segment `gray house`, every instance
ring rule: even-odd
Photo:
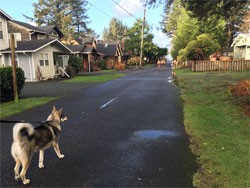
[[[64,36],[60,30],[57,26],[34,26],[27,23],[22,22],[14,20],[1,10],[0,11],[0,66],[11,66],[11,50],[9,47],[9,42],[8,35],[14,34],[16,42],[15,57],[16,65],[22,68],[25,73],[26,81],[37,81],[52,78],[63,73],[65,69],[68,64],[68,60],[69,54],[74,53],[66,46],[59,40]],[[1,39],[1,29],[2,31],[3,39]]]
[[[68,63],[68,55],[65,54],[71,54],[72,52],[71,50],[57,39],[46,39],[42,40],[20,41],[17,41],[17,47],[15,50],[16,55],[15,59],[17,66],[22,68],[25,73],[26,81],[38,81],[42,79],[47,79],[52,78],[60,74],[66,67]],[[4,55],[4,62],[3,66],[11,66],[11,49],[9,48],[1,51]]]

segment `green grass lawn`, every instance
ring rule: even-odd
[[[193,180],[194,186],[205,188],[210,187],[214,188],[218,187],[243,188],[250,187],[250,183],[249,179],[250,175],[249,160],[250,152],[250,136],[249,132],[250,126],[250,120],[244,113],[241,107],[235,102],[235,98],[231,96],[228,88],[244,79],[249,79],[249,72],[220,72],[194,73],[187,69],[178,69],[177,72],[178,84],[182,91],[182,97],[184,101],[184,120],[186,132],[190,135],[191,145],[191,149],[196,156],[200,167]]]
[[[24,111],[33,107],[47,103],[57,98],[58,97],[43,97],[41,98],[35,98],[19,99],[19,101],[20,102],[16,103],[14,101],[3,103],[0,104],[0,118],[2,119],[14,114]]]
[[[85,76],[76,76],[71,79],[67,80],[62,81],[64,82],[104,82],[115,79],[125,76],[127,74],[105,74],[105,75]]]

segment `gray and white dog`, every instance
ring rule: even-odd
[[[39,168],[44,168],[43,159],[44,161],[44,151],[50,147],[53,146],[56,153],[59,158],[63,158],[65,156],[60,153],[59,146],[58,142],[61,129],[61,123],[67,120],[69,118],[62,114],[62,107],[58,112],[55,106],[53,106],[52,112],[49,116],[46,122],[42,123],[42,124],[35,128],[29,123],[17,123],[13,128],[13,141],[11,149],[11,153],[16,163],[14,170],[15,174],[15,180],[22,179],[23,184],[29,184],[30,180],[26,178],[26,173],[31,161],[34,152],[40,151],[39,160]],[[20,165],[22,165],[22,170],[20,174],[19,171]]]

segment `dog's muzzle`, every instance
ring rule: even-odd
[[[60,118],[61,120],[61,122],[67,121],[68,119],[68,117],[66,115],[62,114]]]

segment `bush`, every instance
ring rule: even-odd
[[[74,77],[76,74],[75,69],[70,65],[68,65],[66,69],[67,74],[71,77]]]
[[[124,64],[119,64],[114,66],[117,71],[124,70],[126,69],[126,65]]]
[[[189,42],[185,49],[183,49],[179,51],[177,59],[180,61],[191,60],[201,60],[208,59],[210,55],[219,50],[220,48],[220,46],[218,42],[214,40],[207,34],[202,34],[197,37],[197,40],[192,40],[194,41]]]
[[[106,60],[100,59],[99,59],[97,63],[98,63],[98,68],[99,66],[102,70],[106,70],[107,68],[107,64]]]
[[[128,66],[133,66],[137,64],[138,66],[140,62],[140,58],[138,57],[133,57],[129,58],[129,59],[127,63]]]
[[[70,56],[68,64],[69,65],[73,68],[76,74],[81,70],[83,69],[83,62],[82,58],[79,57],[75,55],[74,56]]]
[[[12,69],[12,67],[10,66],[6,67],[0,67],[0,82],[1,92],[0,96],[1,98],[1,102],[6,102],[12,100],[14,100],[13,82]],[[25,78],[24,71],[19,67],[17,67],[16,69],[17,83],[17,87],[18,93],[20,96],[20,94],[25,82]]]

